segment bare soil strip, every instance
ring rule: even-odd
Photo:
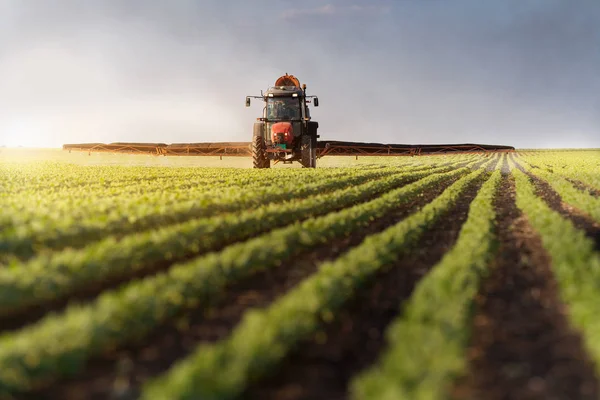
[[[525,170],[516,162],[518,168],[529,177],[534,185],[536,195],[544,200],[548,205],[552,209],[560,214],[565,218],[570,220],[577,228],[585,232],[586,236],[594,241],[596,250],[600,250],[600,225],[594,221],[583,212],[563,202],[559,194],[545,181],[537,177]]]
[[[399,256],[395,263],[374,277],[370,285],[357,293],[353,301],[337,314],[335,321],[326,325],[324,329],[312,338],[299,344],[297,350],[284,361],[276,374],[255,384],[241,397],[245,399],[267,400],[272,399],[284,400],[299,399],[324,399],[333,400],[348,398],[347,388],[351,378],[374,362],[385,347],[384,332],[390,322],[399,314],[402,302],[408,299],[417,282],[437,263],[456,241],[461,227],[466,220],[470,203],[475,197],[484,180],[479,180],[471,184],[456,206],[446,213],[432,230],[428,231],[409,254]]]
[[[208,252],[186,254],[170,260],[158,262],[143,269],[134,270],[130,273],[112,277],[97,281],[85,286],[80,287],[69,297],[47,302],[43,304],[34,306],[14,316],[10,317],[0,318],[0,332],[2,333],[19,329],[40,319],[49,312],[59,312],[64,309],[67,305],[75,303],[83,304],[92,301],[105,290],[116,288],[129,282],[147,277],[169,269],[175,263],[180,263],[188,261]],[[397,186],[399,187],[407,185],[419,179],[416,178],[407,178],[403,184]],[[367,202],[381,196],[381,193],[371,196],[362,202]],[[219,251],[226,246],[234,243],[229,243],[219,248],[216,248],[210,251]],[[296,221],[302,221],[311,216],[307,214],[305,217],[296,219]],[[343,207],[332,211],[333,212],[343,209]]]
[[[513,178],[505,177],[495,202],[499,248],[497,257],[491,266],[491,274],[485,281],[477,298],[472,337],[469,350],[470,372],[455,388],[454,397],[458,399],[596,399],[599,392],[592,362],[584,350],[581,336],[568,325],[566,306],[560,301],[556,282],[552,274],[550,258],[543,248],[539,238],[515,204],[515,191]]]
[[[581,191],[585,192],[595,197],[600,197],[600,190],[596,189],[581,182],[573,179],[568,178],[564,178],[566,179],[575,187]]]
[[[453,178],[445,181],[433,190],[424,193],[406,206],[371,223],[368,228],[305,253],[288,264],[262,272],[229,287],[223,291],[223,297],[217,306],[209,310],[198,309],[191,311],[176,321],[172,321],[159,329],[151,337],[91,361],[81,375],[32,394],[30,399],[106,399],[118,393],[124,394],[118,399],[128,399],[137,397],[141,385],[150,378],[166,371],[174,362],[190,353],[199,343],[209,343],[225,338],[237,324],[248,309],[265,307],[315,271],[320,262],[335,258],[352,247],[357,245],[369,235],[379,232],[396,223],[431,201],[458,178]]]

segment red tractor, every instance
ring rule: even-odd
[[[317,96],[306,96],[306,84],[301,86],[299,81],[295,76],[286,74],[275,81],[275,86],[270,88],[259,96],[246,96],[246,107],[250,106],[251,98],[261,98],[265,103],[263,114],[254,125],[252,145],[253,168],[270,168],[270,161],[288,163],[298,161],[306,168],[316,168],[317,133],[318,123],[311,120],[308,104],[313,100],[314,107],[318,107],[319,103]]]

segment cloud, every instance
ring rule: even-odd
[[[289,9],[282,12],[280,16],[284,19],[296,19],[306,17],[323,17],[339,15],[360,14],[375,14],[385,12],[390,10],[391,7],[379,5],[349,5],[342,6],[331,4],[326,4],[326,5],[319,7],[299,9]]]
[[[314,16],[318,16],[331,15],[335,14],[337,10],[335,6],[331,4],[326,5],[321,7],[306,9],[292,9],[286,10],[280,15],[285,19],[295,19],[301,17]]]
[[[600,52],[600,8],[596,0],[581,0],[572,4],[562,0],[506,0],[502,2],[473,1],[309,0],[300,4],[291,0],[238,0],[227,6],[220,0],[176,0],[168,3],[158,0],[83,2],[76,0],[56,0],[51,4],[34,0],[0,0],[0,146],[10,134],[16,142],[56,145],[69,142],[122,141],[187,142],[204,141],[245,141],[250,137],[253,122],[263,109],[258,101],[249,110],[242,106],[245,95],[258,94],[286,71],[299,77],[321,100],[321,106],[312,110],[323,139],[408,143],[487,142],[527,147],[550,145],[569,147],[579,143],[600,147]]]

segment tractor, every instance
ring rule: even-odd
[[[246,96],[246,107],[250,106],[252,98],[262,99],[265,104],[262,117],[257,119],[254,124],[251,148],[254,168],[270,168],[271,161],[286,163],[297,161],[305,168],[316,168],[317,135],[318,123],[311,120],[308,104],[312,102],[316,108],[319,104],[318,97],[306,95],[306,84],[301,85],[295,76],[286,74],[276,80],[275,85],[259,96]]]

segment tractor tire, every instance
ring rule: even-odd
[[[304,168],[316,168],[316,149],[313,145],[313,141],[311,135],[302,135],[301,150],[301,163]]]
[[[267,156],[266,149],[265,139],[261,136],[254,136],[253,138],[252,147],[253,167],[262,169],[266,168],[270,168],[270,161]]]

